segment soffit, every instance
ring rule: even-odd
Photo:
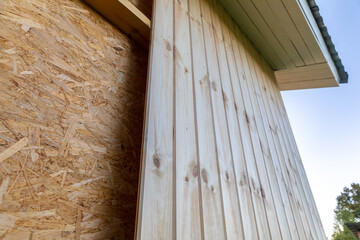
[[[340,83],[347,82],[347,75],[329,37],[324,40],[324,36],[329,36],[319,13],[318,9],[313,0],[309,1],[309,5],[306,0],[219,0],[244,33],[273,68],[279,84],[280,89],[287,90],[338,86]],[[299,74],[300,71],[307,74]],[[341,77],[339,74],[340,69]]]

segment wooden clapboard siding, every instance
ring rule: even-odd
[[[268,62],[261,56],[216,0],[156,0],[154,4],[153,28],[148,81],[141,177],[137,223],[137,239],[326,239],[321,224],[301,160],[289,124],[274,73]],[[284,72],[284,79],[289,76]]]

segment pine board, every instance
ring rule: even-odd
[[[283,104],[280,100],[280,90],[273,71],[267,62],[258,52],[218,2],[213,0],[168,0],[161,2],[162,8],[155,5],[152,41],[159,44],[153,44],[151,50],[147,97],[146,124],[144,136],[144,154],[142,158],[141,191],[139,197],[138,228],[137,239],[270,239],[326,239],[321,232],[321,224],[304,172],[283,111]],[[167,140],[155,145],[158,152],[166,150],[174,157],[166,163],[172,167],[163,167],[159,173],[154,167],[153,161],[146,156],[149,148],[155,148],[148,142],[160,133],[154,133],[162,126],[161,136]],[[236,9],[244,7],[239,4]],[[165,51],[164,46],[172,54]],[[285,71],[282,76],[287,77]],[[155,126],[155,130],[149,127]]]

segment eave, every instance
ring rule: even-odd
[[[274,70],[279,86],[280,90],[308,89],[311,88],[334,87],[339,86],[339,83],[346,83],[348,78],[340,59],[336,51],[321,17],[319,13],[319,9],[313,0],[271,0],[220,0],[224,7],[258,50],[265,58]]]
[[[280,90],[288,90],[333,87],[337,87],[341,83],[347,83],[348,76],[325,26],[317,5],[314,0],[219,0],[226,10],[248,38],[273,68]],[[145,48],[148,48],[151,25],[151,21],[127,0],[110,0],[106,1],[94,0],[84,0],[101,14]]]

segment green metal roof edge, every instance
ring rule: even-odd
[[[307,0],[309,6],[314,17],[319,28],[323,38],[326,44],[327,48],[336,67],[340,77],[340,83],[347,83],[348,81],[348,74],[345,70],[344,66],[339,56],[337,51],[336,51],[334,43],[332,41],[331,37],[328,32],[327,28],[324,23],[323,19],[320,13],[320,10],[315,1],[316,0]]]

